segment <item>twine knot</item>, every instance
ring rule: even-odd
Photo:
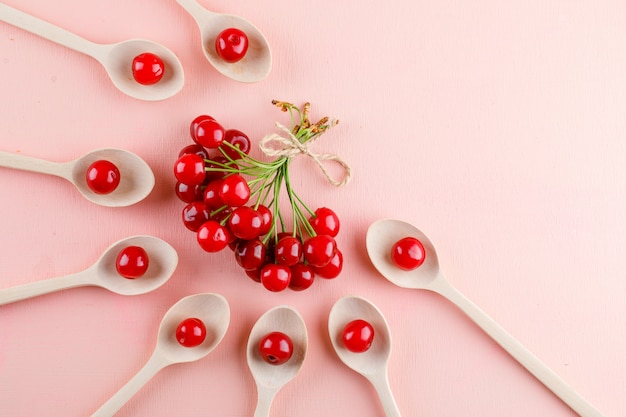
[[[290,130],[281,124],[277,122],[276,125],[279,130],[283,132],[283,135],[276,133],[269,134],[260,141],[259,146],[263,153],[270,157],[284,157],[291,158],[300,155],[305,155],[311,158],[318,166],[329,182],[335,186],[343,186],[350,180],[351,174],[351,169],[345,161],[335,154],[317,154],[309,150],[309,146],[313,143],[317,136],[304,143],[300,142]],[[343,178],[340,182],[333,178],[324,165],[322,161],[333,161],[339,164],[343,168],[344,174]],[[275,146],[270,146],[270,144],[275,144]]]

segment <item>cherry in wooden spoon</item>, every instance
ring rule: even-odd
[[[84,286],[99,286],[119,295],[137,295],[149,292],[161,286],[171,277],[177,266],[178,256],[174,248],[166,242],[158,238],[150,236],[133,236],[119,241],[110,246],[92,266],[80,272],[72,274],[29,283],[0,290],[0,305],[6,304],[62,290]],[[144,249],[148,256],[149,266],[145,272],[140,278],[128,279],[119,274],[116,268],[116,261],[120,251],[130,246],[136,246]]]
[[[205,56],[214,68],[222,74],[236,81],[247,83],[251,83],[260,81],[267,77],[271,69],[272,59],[269,43],[261,32],[250,22],[238,16],[212,12],[204,8],[194,0],[176,0],[180,5],[193,17],[200,31],[202,47]],[[215,47],[217,36],[223,31],[230,28],[235,28],[244,32],[249,42],[248,50],[242,60],[233,63],[224,61],[217,53]]]
[[[303,320],[297,311],[287,306],[280,306],[269,310],[259,318],[253,327],[249,336],[247,347],[247,360],[249,368],[256,382],[257,387],[258,399],[254,417],[268,417],[272,401],[277,393],[282,387],[296,376],[303,364],[306,354],[308,342],[306,327]],[[268,333],[279,332],[288,336],[292,340],[293,352],[289,360],[281,364],[270,364],[263,359],[259,351],[259,343]]]
[[[92,151],[75,160],[68,162],[53,162],[22,155],[4,152],[0,152],[0,167],[6,167],[57,176],[65,179],[74,185],[86,199],[94,203],[109,207],[122,207],[132,205],[146,198],[153,189],[155,182],[154,174],[148,164],[138,156],[126,150],[107,148]],[[113,192],[105,194],[99,194],[90,189],[87,183],[87,171],[91,164],[100,160],[111,161],[120,171],[120,182]]]
[[[328,321],[328,329],[332,345],[342,362],[356,372],[362,375],[369,380],[376,390],[387,417],[400,417],[400,413],[393,396],[388,379],[388,363],[391,352],[391,334],[386,319],[377,307],[369,301],[363,298],[354,296],[347,296],[338,300],[331,309]],[[345,344],[343,338],[344,328],[355,320],[363,320],[371,326],[375,332],[370,346],[364,351],[351,351]]]
[[[142,369],[94,413],[91,417],[101,417],[112,416],[142,387],[160,370],[170,365],[200,360],[210,353],[220,343],[227,331],[230,321],[230,308],[225,298],[218,294],[204,293],[185,297],[172,306],[166,313],[160,323],[156,347],[152,355]],[[206,328],[206,336],[202,342],[196,346],[192,347],[183,346],[176,338],[176,331],[179,324],[190,317],[199,319]]]
[[[94,43],[28,14],[0,3],[0,20],[42,37],[56,43],[90,56],[99,62],[105,69],[114,85],[125,94],[137,99],[149,101],[155,101],[167,99],[178,93],[184,85],[184,74],[182,65],[174,53],[164,46],[154,42],[142,39],[133,39],[114,44],[100,44]],[[133,78],[132,67],[134,58],[144,53],[150,53],[159,57],[164,63],[164,72],[162,77],[157,83],[146,85],[139,83]]]
[[[367,250],[372,263],[383,276],[395,285],[406,288],[430,290],[443,296],[456,305],[494,340],[533,375],[573,410],[583,417],[602,417],[602,414],[555,373],[537,358],[518,341],[449,283],[440,269],[437,254],[434,246],[426,235],[414,226],[401,220],[385,219],[373,223],[368,230],[366,238]],[[394,244],[405,237],[413,237],[419,239],[425,250],[425,258],[423,264],[417,268],[410,270],[402,270],[391,260],[391,249]]]

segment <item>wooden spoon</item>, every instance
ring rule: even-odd
[[[0,3],[0,20],[66,47],[90,56],[99,62],[104,68],[115,86],[124,93],[136,99],[151,101],[163,100],[171,97],[179,92],[184,84],[184,74],[182,65],[174,53],[162,45],[154,42],[142,39],[133,39],[114,44],[97,44],[80,37],[66,30],[6,5]],[[162,80],[151,85],[142,85],[135,81],[132,74],[132,62],[135,57],[146,52],[153,53],[163,60],[165,68]]]
[[[0,305],[6,304],[62,290],[84,286],[99,286],[120,295],[137,295],[149,292],[163,285],[172,275],[177,266],[178,256],[174,248],[166,242],[158,238],[150,236],[133,236],[119,241],[110,246],[92,266],[81,272],[34,282],[0,290]],[[144,275],[135,279],[127,279],[117,273],[116,266],[116,259],[120,251],[129,246],[140,246],[148,253],[149,265]]]
[[[347,296],[340,299],[334,304],[329,315],[328,328],[331,341],[335,351],[343,363],[356,372],[368,379],[377,392],[386,416],[391,417],[400,417],[400,413],[392,393],[388,379],[388,363],[391,352],[391,333],[385,317],[376,306],[366,299],[355,296]],[[352,321],[358,319],[365,320],[374,328],[374,337],[371,347],[363,352],[352,352],[343,345],[342,334],[345,326]]]
[[[122,207],[132,205],[146,198],[153,189],[155,182],[154,174],[146,162],[138,156],[128,151],[119,149],[106,148],[92,151],[73,161],[67,162],[53,162],[22,155],[4,152],[0,152],[0,166],[57,176],[65,179],[74,185],[86,199],[94,203],[109,207]],[[97,194],[88,187],[86,179],[86,174],[90,165],[97,160],[106,160],[112,162],[120,170],[120,183],[114,191],[108,194]]]

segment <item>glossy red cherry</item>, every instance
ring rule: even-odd
[[[245,154],[249,154],[251,146],[251,142],[247,135],[240,131],[235,129],[229,129],[225,131],[225,137],[224,142],[228,143],[237,149],[233,149],[233,148],[227,145],[223,144],[220,146],[220,150],[226,155],[232,159],[237,160],[242,157],[241,153]]]
[[[230,164],[229,163],[228,159],[224,157],[218,156],[219,157],[214,157],[208,160],[206,165],[207,169],[206,175],[206,179],[208,182],[223,178],[228,174],[222,170],[224,165]],[[218,169],[214,171],[212,169]]]
[[[310,223],[316,234],[320,235],[324,234],[328,235],[332,237],[336,237],[339,232],[340,226],[340,222],[338,217],[335,212],[328,208],[322,207],[315,210],[315,214],[309,220]]]
[[[337,277],[341,273],[343,265],[343,256],[341,250],[337,249],[335,254],[329,263],[324,266],[320,267],[313,267],[313,269],[317,275],[327,279],[332,279]]]
[[[204,223],[210,219],[210,212],[202,201],[195,201],[188,204],[183,208],[182,215],[182,221],[186,228],[192,231],[197,232]]]
[[[259,205],[256,210],[260,214],[262,218],[262,225],[260,233],[260,237],[261,236],[265,235],[270,232],[272,226],[273,216],[271,210],[267,207],[263,205]]]
[[[406,270],[412,270],[417,268],[424,263],[426,255],[425,249],[422,243],[417,239],[413,237],[406,237],[401,239],[394,244],[391,250],[391,258],[395,265],[401,269]]]
[[[244,32],[236,28],[227,28],[218,34],[216,38],[216,42],[215,46],[217,54],[226,62],[231,63],[237,62],[244,57],[248,49],[248,37]]]
[[[204,121],[211,120],[215,120],[214,118],[208,115],[200,115],[193,119],[190,125],[190,132],[191,138],[195,141],[193,142],[197,142],[196,137],[196,133],[198,125]]]
[[[259,283],[261,282],[260,271],[261,273],[261,268],[253,270],[245,270],[245,274],[254,281]]]
[[[187,318],[178,325],[175,333],[176,339],[182,346],[190,348],[202,344],[206,338],[207,331],[203,321],[197,318]]]
[[[205,178],[205,164],[203,158],[196,154],[186,154],[180,157],[179,157],[174,166],[174,174],[177,180],[185,184],[192,185],[202,184]]]
[[[303,246],[301,242],[298,238],[291,236],[281,238],[276,244],[274,251],[276,262],[282,265],[290,266],[294,265],[300,261],[303,250]]]
[[[219,147],[223,142],[225,134],[225,129],[216,121],[212,119],[208,119],[200,122],[196,127],[194,140],[203,147],[211,149]]]
[[[260,214],[252,208],[248,206],[242,206],[234,209],[228,221],[228,226],[233,235],[240,239],[249,240],[260,236],[263,220]]]
[[[181,149],[178,156],[180,157],[187,154],[196,154],[204,159],[208,159],[209,157],[208,151],[202,146],[198,144],[190,144]]]
[[[233,207],[237,207],[245,205],[248,201],[250,197],[250,189],[246,180],[240,174],[234,174],[226,177],[222,180],[221,186],[219,194],[224,204]]]
[[[330,235],[318,235],[307,239],[304,243],[304,247],[303,254],[306,261],[313,267],[322,267],[328,264],[332,259],[335,254],[337,248],[336,245],[336,241]]]
[[[212,181],[207,184],[204,190],[203,195],[203,200],[205,204],[209,210],[215,210],[225,205],[224,204],[219,195],[219,191],[221,187],[221,180],[217,179]]]
[[[144,85],[151,85],[160,81],[164,75],[165,65],[160,57],[151,53],[142,53],[134,58],[132,62],[132,71],[133,77],[137,83]]]
[[[118,187],[121,178],[119,170],[116,165],[109,161],[105,160],[97,160],[89,166],[86,172],[86,182],[89,188],[96,194],[108,194],[114,191]]]
[[[237,246],[235,250],[235,258],[238,264],[245,270],[253,270],[258,269],[265,263],[266,257],[266,247],[259,239],[247,240],[249,241],[242,240]]]
[[[230,239],[230,234],[227,228],[214,220],[209,220],[200,226],[197,232],[197,241],[201,248],[207,252],[213,253],[218,252],[226,248]]]
[[[342,335],[342,340],[345,347],[351,352],[360,353],[367,351],[371,347],[374,337],[374,329],[366,320],[358,319],[350,322],[345,326]]]
[[[285,290],[288,286],[291,279],[291,271],[289,267],[284,265],[270,263],[263,266],[260,271],[260,279],[263,286],[270,291],[275,292],[279,292]]]
[[[295,291],[301,291],[306,289],[310,287],[313,283],[315,276],[313,268],[300,262],[290,267],[291,273],[291,279],[289,285],[290,288]]]
[[[270,364],[277,365],[286,363],[293,355],[293,343],[289,336],[281,332],[271,332],[262,338],[259,343],[259,353],[263,360]]]
[[[128,246],[120,251],[116,259],[116,271],[122,276],[129,279],[135,279],[144,275],[149,267],[149,260],[147,252],[142,247],[136,246]]]
[[[203,201],[203,194],[202,189],[200,185],[190,185],[179,182],[177,182],[175,186],[175,192],[178,198],[182,201],[186,203],[190,203],[196,201]]]

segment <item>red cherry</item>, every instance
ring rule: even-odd
[[[197,318],[187,318],[180,323],[177,327],[175,334],[177,340],[182,346],[190,348],[202,344],[206,338],[206,328],[203,322]]]
[[[204,190],[203,195],[203,200],[206,206],[211,210],[215,210],[225,205],[224,204],[219,195],[219,191],[221,187],[221,180],[217,179],[212,181],[208,183]]]
[[[320,267],[312,267],[316,274],[324,278],[330,279],[335,278],[341,273],[343,264],[343,256],[340,250],[338,248],[335,254],[329,263],[324,266]]]
[[[89,166],[86,172],[86,182],[89,188],[96,194],[108,194],[114,191],[119,184],[121,178],[119,170],[112,162],[105,160],[97,160]]]
[[[215,120],[214,118],[208,115],[200,115],[195,118],[192,121],[190,125],[190,132],[191,138],[195,141],[193,142],[197,142],[196,137],[196,131],[199,124],[204,121],[209,120]]]
[[[228,159],[224,157],[215,157],[208,160],[207,165],[206,179],[210,182],[215,180],[224,178],[228,173],[223,171],[223,167],[220,165],[225,165],[229,163]],[[215,168],[217,170],[211,170]]]
[[[310,266],[300,262],[290,267],[291,271],[291,278],[289,286],[292,290],[299,291],[305,290],[311,286],[314,280],[315,274],[313,270]]]
[[[420,266],[424,263],[426,254],[423,244],[417,239],[413,237],[406,237],[401,239],[394,244],[391,250],[391,259],[400,269],[407,270],[413,270]]]
[[[277,264],[265,264],[260,271],[260,278],[263,286],[270,291],[275,292],[279,292],[285,290],[288,286],[291,279],[291,271],[288,266]]]
[[[187,154],[196,154],[204,159],[209,159],[209,155],[207,150],[202,146],[198,144],[190,144],[181,149],[178,156],[180,157]]]
[[[201,248],[207,252],[218,252],[224,249],[228,244],[230,238],[230,234],[227,228],[223,226],[219,223],[213,220],[209,220],[200,226],[197,232],[197,241]]]
[[[239,150],[240,152],[227,145],[222,144],[219,149],[227,156],[234,160],[238,160],[242,157],[241,153],[245,154],[249,154],[251,146],[251,142],[247,135],[240,131],[235,129],[229,129],[225,131],[225,137],[224,142],[227,142],[231,145]]]
[[[116,259],[116,271],[122,276],[129,279],[135,279],[144,275],[149,267],[149,260],[147,252],[142,247],[136,246],[128,246],[120,251]]]
[[[331,209],[324,207],[316,209],[314,215],[309,220],[310,223],[315,232],[319,235],[324,234],[328,235],[332,237],[336,237],[339,231],[340,227],[340,222],[338,216]]]
[[[289,336],[281,332],[271,332],[262,338],[259,343],[259,354],[266,362],[275,365],[279,365],[288,361],[293,354],[293,344]]]
[[[199,230],[200,226],[210,219],[210,214],[207,208],[203,202],[199,201],[195,201],[188,204],[183,208],[182,217],[183,223],[187,229],[196,232]]]
[[[262,225],[260,233],[260,237],[261,236],[265,235],[270,232],[272,225],[273,215],[270,209],[263,205],[259,205],[256,210],[261,215],[262,219]]]
[[[261,281],[260,273],[261,269],[260,267],[259,269],[249,270],[245,270],[245,274],[249,277],[254,281],[260,283]]]
[[[233,235],[244,240],[249,240],[258,237],[260,234],[263,220],[260,214],[252,208],[248,206],[242,206],[234,209],[228,221],[228,226]]]
[[[240,174],[234,174],[226,177],[222,180],[221,186],[219,194],[224,204],[233,207],[237,207],[245,205],[248,201],[250,196],[250,189],[246,180]]]
[[[365,320],[358,319],[350,322],[346,325],[342,333],[342,340],[345,347],[351,352],[360,353],[364,352],[370,348],[374,337],[374,328]]]
[[[235,250],[235,258],[238,264],[245,270],[252,270],[259,269],[264,263],[266,259],[266,246],[258,239],[254,239],[252,240],[242,240],[237,246]]]
[[[191,185],[202,184],[205,178],[205,166],[204,159],[198,155],[194,154],[186,154],[180,157],[179,157],[174,166],[174,174],[177,180],[185,184]]]
[[[242,59],[246,54],[248,47],[248,39],[246,34],[238,28],[227,28],[218,34],[216,38],[216,42],[215,46],[217,54],[225,61],[229,63],[234,63]]]
[[[274,251],[276,262],[282,265],[291,266],[299,262],[303,251],[303,246],[300,240],[292,236],[282,237],[276,244]]]
[[[149,53],[142,53],[134,58],[132,62],[132,73],[136,82],[143,85],[151,85],[160,81],[164,74],[165,67],[161,58],[155,54]]]
[[[186,203],[190,203],[196,201],[203,201],[203,193],[200,185],[189,185],[179,182],[177,182],[175,186],[175,192],[178,198],[182,201]]]
[[[328,264],[332,259],[337,249],[335,239],[328,235],[318,235],[307,239],[304,243],[304,248],[303,252],[305,260],[313,267],[322,267]]]
[[[213,148],[218,148],[224,140],[225,130],[218,122],[212,119],[208,119],[200,122],[196,127],[194,140],[199,144],[204,147],[212,149]]]

